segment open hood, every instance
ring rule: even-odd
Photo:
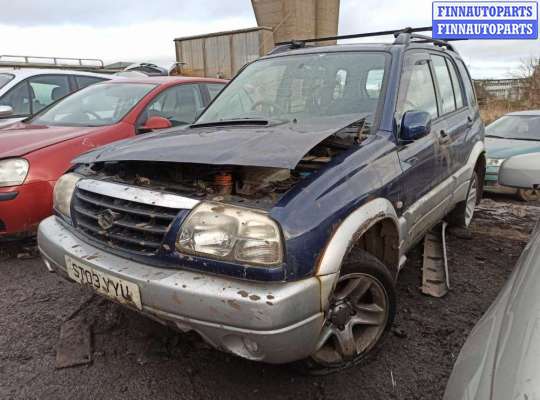
[[[241,126],[193,127],[143,135],[136,138],[118,142],[84,154],[75,159],[74,163],[90,164],[88,163],[111,161],[151,161],[227,165],[271,167],[293,169],[310,150],[326,138],[363,117],[356,114],[353,119],[339,118],[321,118],[308,124],[290,123],[271,124],[263,126],[249,125]]]

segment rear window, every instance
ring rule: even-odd
[[[466,94],[469,105],[474,106],[477,104],[473,83],[469,73],[463,61],[458,59],[457,61],[458,65],[460,71],[462,76]]]
[[[456,106],[458,109],[463,107],[463,101],[460,82],[458,75],[453,64],[447,60],[447,62],[450,72],[452,80],[452,84],[454,89],[454,93],[456,102]]]
[[[10,74],[1,73],[0,76],[0,88],[1,88],[14,78],[14,75]]]
[[[454,111],[456,107],[454,95],[454,91],[450,74],[444,57],[432,55],[431,57],[432,59],[441,99],[442,115]]]

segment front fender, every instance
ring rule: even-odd
[[[378,198],[368,202],[353,212],[339,225],[327,244],[322,254],[317,270],[316,275],[321,276],[333,274],[339,272],[343,260],[358,238],[359,238],[377,223],[383,220],[388,219],[392,220],[398,232],[398,217],[395,209],[388,199]],[[395,265],[396,271],[399,266]]]

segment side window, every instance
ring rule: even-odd
[[[473,84],[471,78],[465,65],[462,60],[457,60],[459,68],[457,68],[461,71],[461,75],[462,75],[468,102],[470,106],[476,107],[477,102]]]
[[[36,113],[53,102],[58,100],[64,97],[70,93],[69,81],[67,75],[45,75],[41,76],[37,76],[29,79],[30,90],[30,94],[32,97],[32,113]]]
[[[139,119],[140,125],[144,124],[149,117],[154,116],[159,116],[167,119],[171,122],[173,126],[177,126],[191,124],[196,118],[200,111],[204,109],[203,101],[197,84],[185,84],[175,86],[166,90],[158,95],[145,109]]]
[[[101,78],[86,76],[77,76],[75,77],[77,84],[77,86],[81,89],[96,83],[104,81],[106,79]]]
[[[419,60],[412,64],[405,64],[406,66],[402,78],[399,95],[398,106],[398,110],[399,119],[406,112],[412,110],[429,112],[434,119],[438,116],[436,96],[435,89],[428,61],[426,60]]]
[[[210,101],[212,101],[220,92],[225,86],[225,84],[206,84],[210,98]]]
[[[450,112],[454,111],[456,107],[454,95],[454,91],[448,68],[444,57],[441,56],[431,55],[432,60],[436,78],[438,85],[441,98],[441,107],[443,115]]]
[[[31,114],[30,104],[29,89],[27,81],[23,81],[7,92],[0,100],[0,105],[10,106],[14,109],[12,116],[25,116]]]
[[[464,104],[462,94],[461,83],[454,65],[448,60],[446,60],[449,68],[453,86],[456,104],[456,106],[458,109],[463,107]]]

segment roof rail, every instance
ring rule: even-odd
[[[408,27],[396,30],[391,30],[371,32],[347,35],[296,40],[285,42],[276,43],[276,47],[270,51],[269,55],[278,53],[294,49],[303,48],[309,43],[348,39],[393,35],[395,38],[394,44],[400,44],[407,45],[411,43],[432,43],[437,46],[445,47],[452,51],[456,51],[454,47],[447,40],[433,39],[432,37],[418,34],[417,32],[432,32],[432,26],[427,26],[425,27],[415,27],[417,28]],[[454,40],[465,40],[463,39],[451,39]]]
[[[402,44],[406,45],[412,43],[432,43],[437,46],[445,47],[449,50],[456,52],[456,49],[449,43],[449,39],[445,39],[443,40],[439,39],[435,39],[429,36],[413,33],[407,32],[403,32],[398,35],[396,35],[396,39],[393,44]],[[465,39],[450,39],[454,41],[457,40],[467,40]]]
[[[97,70],[104,69],[104,62],[100,59],[87,59],[63,57],[50,57],[19,55],[0,55],[0,66],[19,67],[30,67],[45,68],[49,67],[58,68],[85,69],[92,69]]]
[[[356,34],[317,38],[307,39],[293,40],[285,42],[276,43],[276,46],[286,45],[293,46],[303,47],[302,44],[310,43],[315,42],[320,42],[338,40],[359,38],[368,37],[383,36],[392,35],[397,36],[402,33],[407,33],[422,32],[431,31],[433,27],[429,26],[427,27],[423,27],[413,28],[409,27],[396,30],[377,31],[373,32],[362,33]]]

